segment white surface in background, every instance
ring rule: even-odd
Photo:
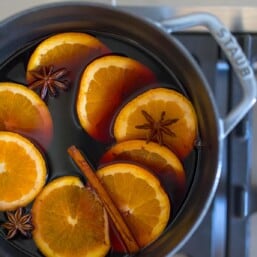
[[[172,7],[185,6],[191,6],[195,7],[200,6],[206,7],[207,6],[245,6],[249,7],[253,6],[257,6],[257,0],[225,0],[227,1],[221,0],[178,0],[180,1],[174,0],[158,0],[160,1],[152,0],[96,0],[88,1],[84,0],[84,2],[101,2],[106,4],[121,5],[164,5]],[[60,0],[3,0],[0,3],[0,20],[2,20],[9,16],[14,14],[20,11],[39,5],[48,3],[63,2],[72,2],[74,1]]]

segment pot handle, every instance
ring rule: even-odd
[[[224,119],[220,119],[221,126],[223,129],[221,136],[223,138],[227,136],[231,131],[235,127],[251,108],[254,104],[256,100],[257,88],[256,80],[252,69],[246,57],[234,36],[231,33],[216,16],[214,16],[208,13],[195,13],[176,18],[162,21],[159,24],[164,27],[166,31],[170,33],[182,30],[188,28],[196,26],[205,26],[208,30],[216,40],[219,45],[223,50],[231,64],[236,74],[239,79],[243,91],[243,95],[241,100],[227,115]]]

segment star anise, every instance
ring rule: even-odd
[[[43,66],[38,69],[39,70],[30,71],[30,74],[34,77],[34,81],[28,85],[29,88],[34,90],[35,89],[40,91],[40,95],[42,99],[45,99],[48,93],[49,93],[50,96],[56,97],[58,94],[58,89],[64,90],[65,91],[69,89],[69,86],[70,82],[66,79],[63,78],[68,74],[68,70],[66,68],[62,68],[54,71],[54,67],[55,66],[51,65],[49,66]]]
[[[8,231],[6,237],[6,239],[10,239],[14,237],[17,233],[20,233],[26,237],[30,237],[30,233],[33,229],[33,225],[31,223],[31,219],[32,217],[30,213],[24,213],[23,207],[22,209],[21,207],[16,210],[17,211],[11,212],[12,211],[7,211],[6,214],[8,221],[0,225]]]
[[[149,130],[149,133],[147,137],[147,143],[151,141],[155,141],[156,140],[160,145],[164,145],[163,138],[163,134],[170,135],[168,136],[175,137],[175,133],[171,131],[171,129],[167,126],[169,126],[177,122],[178,120],[177,118],[173,119],[166,119],[165,121],[164,117],[166,113],[167,112],[163,111],[161,113],[160,119],[157,121],[148,113],[144,110],[141,111],[147,122],[147,123],[140,125],[138,125],[134,126],[138,129],[142,129]]]

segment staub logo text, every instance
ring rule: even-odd
[[[231,60],[234,64],[242,77],[246,77],[250,75],[251,75],[251,70],[249,66],[248,61],[243,53],[241,49],[236,42],[236,40],[227,29],[223,28],[221,28],[217,34],[218,39],[229,54],[231,58]]]

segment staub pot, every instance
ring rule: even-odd
[[[197,114],[199,134],[201,145],[196,158],[192,179],[187,195],[179,211],[160,238],[136,255],[142,257],[171,256],[179,250],[192,234],[201,222],[207,211],[213,199],[219,181],[221,169],[221,160],[223,149],[223,140],[255,103],[256,95],[256,84],[252,69],[236,40],[217,18],[209,14],[203,13],[197,13],[156,23],[132,15],[113,7],[86,3],[67,2],[42,6],[20,13],[5,20],[0,23],[0,66],[3,70],[7,63],[16,56],[19,51],[24,51],[32,45],[52,34],[67,31],[78,31],[87,32],[98,35],[105,35],[122,40],[123,44],[129,44],[143,52],[174,77],[175,81],[181,85],[194,106]],[[205,27],[211,33],[225,53],[241,83],[242,89],[242,99],[236,107],[228,113],[226,117],[221,117],[217,109],[214,98],[206,79],[195,61],[181,43],[172,36],[172,31],[179,31],[190,27],[199,25]],[[35,247],[28,244],[8,242],[0,234],[0,256],[13,256],[17,257],[34,256],[40,256]]]

